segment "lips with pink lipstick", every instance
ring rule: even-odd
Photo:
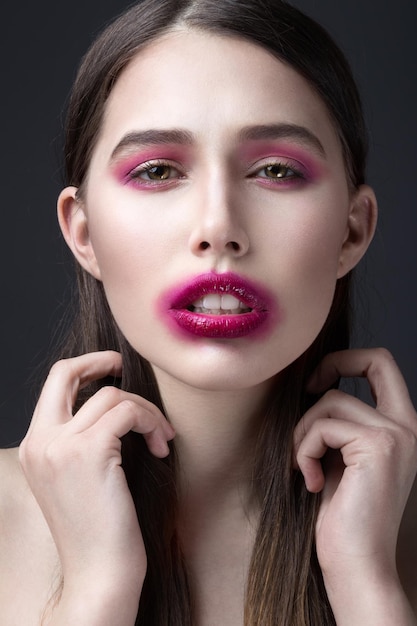
[[[209,273],[195,277],[185,284],[169,290],[162,298],[162,309],[165,319],[172,328],[199,337],[230,339],[244,337],[266,328],[268,322],[273,316],[274,307],[272,297],[266,293],[265,289],[233,273]]]

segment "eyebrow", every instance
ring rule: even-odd
[[[116,158],[119,153],[127,149],[141,145],[145,146],[149,145],[172,144],[189,145],[193,143],[194,139],[193,134],[185,130],[179,129],[161,129],[150,129],[143,131],[137,131],[126,134],[120,141],[114,149],[111,156],[112,160]]]
[[[321,142],[315,134],[305,127],[288,123],[281,123],[277,124],[248,126],[241,129],[238,134],[238,141],[242,143],[250,141],[272,140],[289,139],[303,145],[306,145],[320,156],[326,159],[326,154],[323,146]],[[169,144],[190,145],[195,141],[195,137],[191,132],[181,129],[147,129],[149,130],[131,132],[127,134],[122,138],[114,149],[111,155],[111,160],[113,160],[122,152],[130,148],[135,148],[141,145],[143,146]]]
[[[272,140],[289,139],[302,145],[306,145],[321,157],[326,159],[326,154],[323,145],[317,136],[306,127],[287,123],[280,124],[248,126],[241,129],[239,133],[239,141],[243,142],[247,141]]]

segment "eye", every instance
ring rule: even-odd
[[[129,173],[129,178],[133,180],[154,183],[163,182],[175,179],[182,178],[181,174],[178,169],[171,165],[172,164],[156,161],[143,163]]]
[[[284,180],[304,178],[301,172],[295,169],[294,167],[284,163],[272,163],[267,165],[266,165],[256,171],[254,175],[261,178],[265,178],[273,180]]]

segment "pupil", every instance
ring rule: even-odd
[[[271,166],[267,166],[266,170],[268,175],[272,178],[282,178],[284,177],[287,170],[288,169],[280,165],[269,165]]]
[[[169,168],[166,166],[163,165],[159,166],[155,166],[149,169],[148,174],[151,179],[158,180],[164,180],[169,178]]]

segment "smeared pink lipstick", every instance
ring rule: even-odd
[[[276,318],[276,307],[273,297],[262,287],[234,273],[225,273],[219,274],[213,272],[196,276],[184,284],[170,289],[162,295],[159,304],[159,309],[162,313],[162,317],[171,328],[189,336],[224,339],[231,339],[257,335],[262,331],[266,331],[270,326],[270,322]],[[228,312],[207,313],[195,308],[195,304],[211,294],[232,296],[240,302],[240,312],[232,313]]]

